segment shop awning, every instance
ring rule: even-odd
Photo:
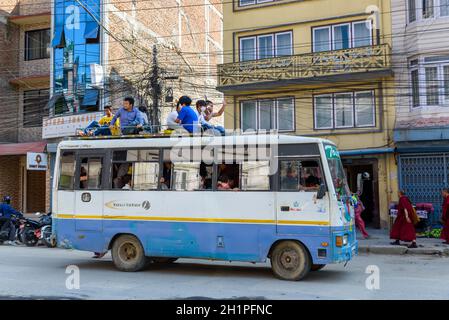
[[[0,144],[0,156],[17,155],[26,155],[28,152],[43,153],[47,144],[45,141],[40,141],[38,142],[25,143],[7,144]]]

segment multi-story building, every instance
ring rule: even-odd
[[[225,127],[237,129],[274,129],[284,133],[321,137],[334,141],[341,151],[352,191],[357,190],[357,174],[368,171],[372,179],[364,182],[364,193],[362,197],[366,207],[363,217],[373,227],[387,227],[389,223],[388,212],[389,204],[396,196],[397,180],[392,141],[392,131],[394,124],[394,103],[393,72],[391,62],[391,12],[390,1],[384,0],[312,0],[308,1],[288,0],[235,0],[224,3],[224,51],[225,63],[219,66],[218,89],[225,94],[226,101],[233,102],[233,109],[225,115]]]
[[[0,126],[0,196],[11,195],[13,206],[24,212],[46,211],[49,207],[49,172],[42,164],[42,171],[28,170],[27,163],[27,152],[44,153],[46,144],[42,139],[42,119],[46,112],[46,105],[49,99],[50,77],[50,49],[51,0],[43,0],[38,2],[30,0],[1,0],[0,5],[0,111],[2,115]]]
[[[397,146],[398,156],[399,184],[406,191],[414,202],[425,202],[434,204],[435,212],[432,221],[438,222],[441,211],[441,189],[449,186],[449,116],[447,112],[449,104],[449,0],[392,0],[393,63],[395,71],[395,86],[397,87],[396,104],[397,121],[395,126],[394,139]]]
[[[215,67],[222,60],[222,10],[220,1],[212,0],[127,1],[113,0],[54,0],[52,12],[53,19],[52,46],[51,98],[49,103],[50,115],[44,121],[43,137],[51,142],[48,147],[50,153],[55,152],[57,142],[64,137],[73,136],[77,129],[102,116],[102,108],[109,103],[116,109],[120,107],[124,97],[131,96],[135,98],[137,106],[147,106],[154,125],[158,122],[163,125],[168,114],[174,107],[174,100],[182,94],[187,94],[195,100],[207,98],[220,103],[223,96],[215,90],[217,83]]]

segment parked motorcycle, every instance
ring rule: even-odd
[[[40,239],[47,247],[55,247],[51,238],[52,230],[52,222],[51,213],[46,214],[36,213],[36,215],[41,217],[38,221],[30,219],[24,218],[20,226],[19,237],[20,241],[27,246],[31,247],[37,245]]]
[[[52,238],[52,221],[51,212],[47,214],[43,214],[37,213],[39,214],[36,214],[41,216],[39,221],[40,227],[39,229],[35,230],[35,236],[45,245],[50,248],[55,247],[56,244]]]

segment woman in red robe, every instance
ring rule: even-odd
[[[413,242],[407,247],[412,248],[417,248],[416,239],[416,233],[414,225],[412,221],[411,215],[413,211],[413,207],[410,201],[403,191],[399,191],[398,194],[399,198],[398,209],[398,214],[391,231],[390,238],[396,240],[390,244],[395,245],[400,245],[400,241],[409,242]]]
[[[441,239],[445,240],[444,244],[449,244],[449,189],[444,189],[443,188],[442,193],[444,200],[443,204],[442,215],[443,229],[441,235]]]

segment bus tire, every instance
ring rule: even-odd
[[[318,271],[322,269],[327,265],[324,264],[313,264],[311,268],[311,271]]]
[[[177,258],[170,258],[158,257],[154,257],[150,259],[155,263],[162,264],[168,264],[173,263],[179,259]]]
[[[302,244],[294,241],[283,241],[278,243],[273,250],[271,257],[271,264],[274,275],[278,278],[283,280],[298,281],[305,277],[311,269],[312,263],[309,253]]]
[[[112,250],[111,250],[113,262],[117,269],[121,271],[128,272],[134,272],[139,271],[145,268],[148,262],[148,260],[145,254],[144,249],[141,244],[139,240],[134,236],[130,235],[122,235],[115,240],[112,246]]]

